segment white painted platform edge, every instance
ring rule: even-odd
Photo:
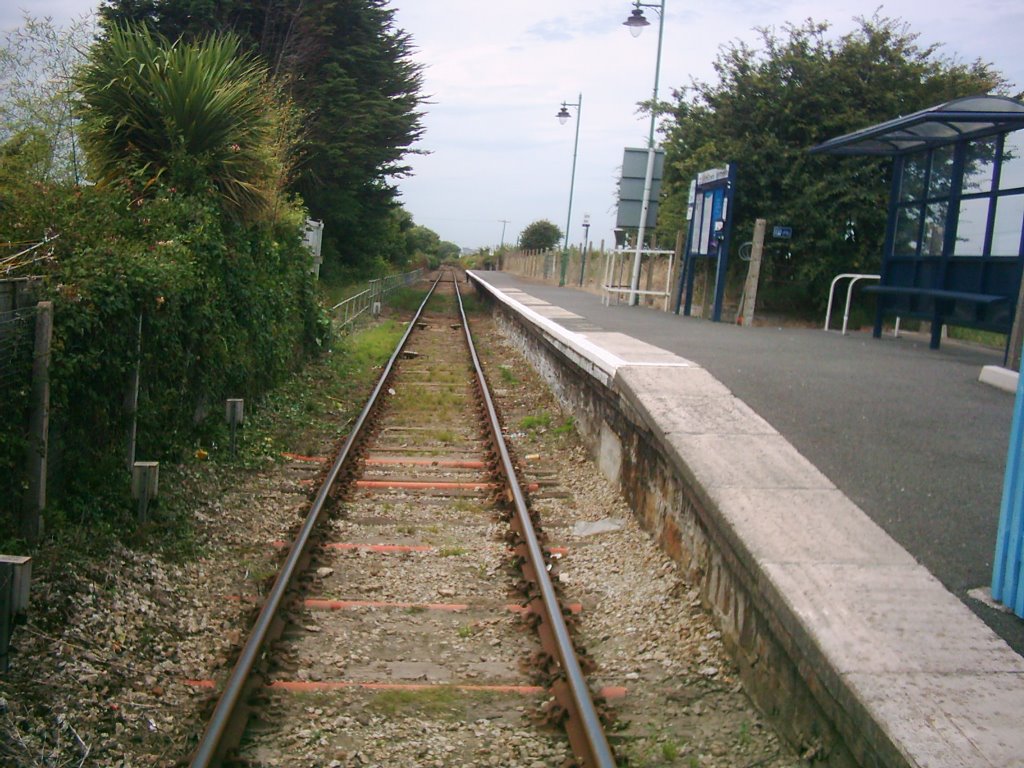
[[[1019,373],[999,366],[991,365],[987,365],[982,368],[979,378],[979,381],[1007,392],[1015,393],[1018,387]]]
[[[545,317],[536,311],[509,296],[501,289],[490,283],[474,271],[467,271],[471,277],[487,286],[493,296],[497,298],[517,313],[526,317],[564,344],[592,362],[610,378],[614,376],[615,371],[620,367],[628,364],[625,360],[596,345],[579,334],[568,330],[553,320]]]

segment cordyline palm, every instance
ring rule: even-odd
[[[211,184],[221,195],[228,211],[246,219],[258,218],[273,195],[282,164],[278,153],[277,110],[266,82],[266,70],[254,58],[240,52],[239,40],[231,35],[218,35],[197,43],[170,43],[141,27],[111,27],[105,40],[95,46],[77,77],[81,139],[93,177],[99,184],[134,177],[147,188],[160,179],[193,192]]]

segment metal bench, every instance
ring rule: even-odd
[[[988,306],[1009,301],[1009,296],[1004,295],[908,286],[886,285],[873,285],[864,287],[864,292],[870,292],[885,296],[904,296],[926,298],[930,298],[943,303],[948,302],[963,301]],[[943,315],[947,314],[937,307],[932,322],[930,348],[935,349],[939,348]],[[876,320],[874,335],[877,339],[881,334],[881,323],[882,313],[880,308]]]

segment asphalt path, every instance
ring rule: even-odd
[[[704,367],[780,432],[873,519],[1014,648],[1024,656],[1024,620],[999,611],[967,595],[967,591],[990,584],[1014,396],[977,381],[982,365],[1002,363],[1001,352],[945,340],[939,350],[929,350],[927,337],[917,334],[873,339],[868,331],[844,336],[818,329],[762,326],[742,327],[622,305],[604,306],[598,296],[575,289],[552,287],[496,271],[481,275],[497,287],[516,287],[582,317],[557,321],[573,331],[617,331],[678,354]]]

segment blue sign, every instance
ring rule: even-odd
[[[773,226],[772,237],[778,239],[790,239],[792,236],[792,227],[786,226]]]

